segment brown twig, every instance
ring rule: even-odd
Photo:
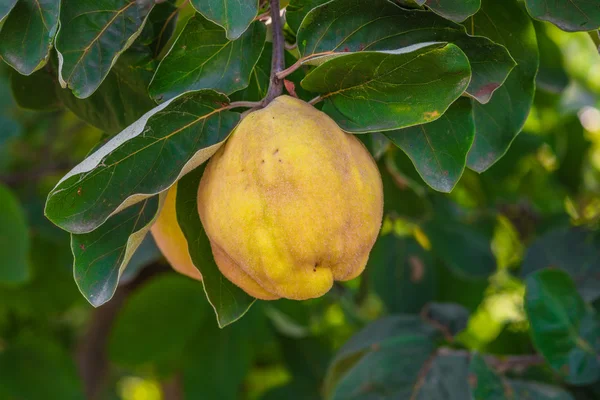
[[[134,280],[127,284],[118,288],[111,301],[93,310],[85,335],[80,340],[76,355],[78,370],[83,382],[87,399],[94,400],[101,396],[109,370],[109,364],[106,353],[108,338],[118,313],[130,294],[138,287],[156,275],[170,270],[170,268],[158,263],[144,268]]]
[[[281,95],[284,89],[283,80],[277,77],[277,73],[281,71],[285,68],[284,51],[285,42],[283,32],[283,28],[280,13],[280,0],[270,0],[270,7],[273,42],[273,50],[271,67],[270,82],[267,94],[263,100],[261,105],[265,106],[271,102],[275,98]]]

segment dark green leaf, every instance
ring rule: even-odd
[[[431,243],[433,252],[439,256],[454,272],[465,277],[478,278],[486,278],[496,270],[496,261],[491,248],[491,238],[473,227],[457,220],[450,219],[447,215],[438,215],[436,218],[423,226],[424,231]]]
[[[469,34],[484,36],[506,47],[517,64],[501,87],[496,90],[492,99],[486,104],[473,103],[476,133],[473,145],[468,157],[468,166],[479,173],[486,170],[505,154],[514,139],[521,130],[529,113],[533,100],[535,81],[539,60],[537,42],[532,22],[516,0],[508,0],[500,2],[493,0],[483,0],[481,9],[467,25]]]
[[[7,283],[22,283],[30,278],[29,258],[30,241],[27,223],[24,212],[15,195],[7,188],[0,183],[0,282]]]
[[[58,89],[58,95],[60,99],[73,113],[86,122],[111,135],[118,133],[137,120],[156,105],[148,95],[147,88],[151,78],[141,65],[136,65],[137,58],[133,53],[125,52],[119,59],[99,88],[89,98],[79,99],[67,90]]]
[[[535,241],[528,249],[522,265],[522,275],[527,276],[539,270],[546,268],[559,268],[567,272],[573,279],[582,297],[587,301],[593,301],[600,296],[600,251],[600,236],[597,232],[589,231],[583,228],[560,228],[546,233]]]
[[[252,337],[256,331],[256,319],[250,318],[220,330],[209,318],[205,320],[200,330],[186,349],[186,363],[183,369],[183,390],[186,399],[205,399],[234,400],[242,398],[243,382],[249,371],[253,355],[253,344]]]
[[[158,58],[162,51],[171,39],[175,31],[178,22],[179,12],[179,8],[175,4],[178,0],[167,0],[155,5],[151,12],[140,36],[137,40],[150,48],[153,58]]]
[[[477,12],[481,5],[481,0],[415,0],[420,5],[424,4],[436,13],[450,20],[457,22],[461,22]]]
[[[63,105],[57,94],[57,86],[51,75],[45,70],[39,70],[28,76],[24,76],[20,74],[16,73],[11,74],[11,87],[14,99],[21,108],[44,111],[55,110],[59,109]]]
[[[60,5],[60,0],[20,0],[16,5],[6,20],[0,32],[0,56],[21,74],[29,75],[43,66],[47,62],[57,28]]]
[[[216,314],[219,326],[224,327],[236,321],[246,313],[255,300],[223,276],[213,258],[211,246],[198,215],[197,196],[198,188],[204,168],[200,167],[182,178],[179,182],[177,188],[177,216],[179,224],[187,240],[191,258],[195,265],[200,271],[203,278],[202,282],[208,299]]]
[[[534,23],[540,56],[540,64],[538,73],[536,79],[537,87],[553,93],[560,93],[566,88],[569,83],[569,78],[566,73],[561,50],[555,42],[548,36],[545,24],[535,21]]]
[[[58,343],[55,339],[45,338],[21,332],[18,341],[0,353],[0,375],[2,379],[0,386],[0,398],[11,400],[16,399],[44,399],[79,400],[85,398],[80,380],[72,358]]]
[[[286,8],[286,22],[294,32],[297,32],[304,18],[312,9],[317,7],[329,1],[330,0],[291,0]]]
[[[506,400],[514,398],[512,397],[508,397],[510,394],[510,389],[502,380],[487,364],[483,356],[478,353],[472,355],[469,367],[469,377],[468,381],[471,388],[473,400]]]
[[[396,237],[393,233],[379,237],[370,254],[367,266],[368,275],[375,291],[382,299],[389,313],[418,313],[426,303],[430,302],[435,296],[435,291],[437,282],[431,253],[426,251],[413,239]]]
[[[552,23],[566,31],[588,31],[600,28],[600,6],[595,0],[526,0],[525,3],[530,14],[534,18]]]
[[[411,177],[404,173],[407,171],[399,166],[398,161],[403,161],[401,156],[406,156],[398,150],[386,153],[378,164],[382,179],[384,195],[384,213],[388,215],[397,216],[413,222],[418,222],[423,220],[431,213],[431,204],[425,195],[424,188]],[[406,158],[408,163],[411,163],[407,156]]]
[[[424,381],[417,384],[412,398],[419,400],[465,400],[470,398],[470,390],[467,381],[468,369],[469,363],[468,358],[462,355],[438,355],[432,362]]]
[[[158,261],[162,258],[162,254],[156,245],[152,235],[147,235],[140,244],[131,258],[119,280],[119,284],[127,284],[137,277],[141,270],[153,263]]]
[[[321,397],[319,392],[315,392],[313,388],[309,386],[304,382],[300,380],[293,380],[292,382],[283,386],[277,387],[267,392],[260,400],[279,400],[283,399],[290,400],[313,400],[318,399]]]
[[[151,95],[157,100],[167,100],[187,91],[202,89],[213,89],[222,93],[229,94],[248,86],[253,69],[259,58],[265,42],[266,28],[261,22],[255,22],[237,39],[233,41],[228,40],[223,29],[198,15],[189,20],[185,28],[167,55],[162,61],[153,79],[149,89]]]
[[[130,205],[168,189],[180,177],[209,158],[225,140],[239,120],[239,114],[226,110],[227,98],[213,91],[200,91],[177,97],[153,109],[132,125],[109,141],[66,175],[49,194],[45,211],[48,218],[61,228],[74,233],[87,233],[102,225],[111,215]]]
[[[568,382],[577,385],[588,384],[600,378],[600,360],[598,356],[600,352],[600,320],[591,307],[587,306],[577,292],[575,285],[567,273],[563,271],[554,269],[542,269],[528,276],[526,283],[525,309],[530,323],[530,332],[535,346],[557,373],[564,377]]]
[[[225,29],[228,39],[232,40],[236,39],[242,35],[250,25],[256,16],[258,11],[258,0],[191,0],[193,7],[207,19],[219,25]]]
[[[447,109],[465,90],[470,78],[470,68],[467,58],[457,46],[449,45],[433,45],[401,49],[393,52],[362,52],[343,55],[330,60],[319,66],[302,81],[302,85],[305,89],[321,94],[326,102],[322,110],[332,117],[342,129],[349,132],[360,133],[403,128],[432,121],[440,117]]]
[[[174,17],[169,20],[171,13],[170,3],[162,3],[153,9],[140,35],[130,47],[119,58],[116,63],[98,89],[89,97],[85,99],[79,99],[67,90],[59,90],[59,96],[68,108],[85,121],[110,134],[116,134],[131,124],[156,105],[149,95],[147,88],[150,83],[157,65],[155,58],[160,49],[160,45],[168,36]]]
[[[448,333],[454,336],[465,329],[469,320],[469,311],[464,307],[458,304],[452,303],[432,303],[427,305],[425,312],[426,317],[430,321],[434,321],[441,326],[445,328]]]
[[[0,154],[1,156],[3,151],[6,147],[3,145],[11,139],[20,135],[22,128],[20,123],[11,118],[0,114],[0,126],[2,126],[2,130],[0,130],[0,146],[2,146],[0,149]]]
[[[97,307],[108,301],[114,294],[121,275],[127,264],[144,238],[158,214],[159,208],[159,196],[155,196],[146,199],[112,216],[100,228],[85,234],[71,234],[71,247],[74,257],[74,278],[81,292],[91,304]]]
[[[151,9],[154,4],[152,0],[104,0],[85,2],[74,0],[62,1],[60,16],[60,27],[56,39],[56,47],[59,58],[59,79],[62,87],[71,89],[74,95],[79,98],[86,98],[93,94],[103,81],[122,52],[126,50],[140,32]]]
[[[326,377],[325,392],[330,399],[355,399],[365,400],[400,399],[409,398],[422,366],[430,356],[434,348],[435,329],[425,324],[418,317],[396,316],[381,319],[372,323],[351,338],[340,350],[333,360]]]
[[[438,120],[429,123],[400,130],[385,132],[386,136],[409,156],[423,180],[436,190],[450,193],[464,172],[468,152],[473,142],[475,130],[470,99],[458,99]]]
[[[512,379],[508,381],[513,397],[509,399],[512,400],[574,400],[573,396],[566,391],[558,387],[540,383],[538,382],[531,382],[520,380]]]
[[[157,277],[137,290],[130,296],[117,317],[109,338],[108,351],[111,360],[120,364],[128,366],[134,366],[152,362],[162,363],[180,359],[186,346],[198,333],[203,321],[207,321],[206,317],[210,311],[203,297],[201,286],[198,282],[182,276],[169,273]]]
[[[301,338],[290,338],[279,334],[279,342],[281,347],[285,364],[293,377],[302,381],[307,386],[311,386],[313,392],[318,392],[322,383],[322,380],[326,373],[328,364],[332,357],[331,350],[325,338],[312,336]]]
[[[270,78],[272,51],[272,42],[266,42],[263,50],[259,58],[250,75],[248,85],[245,89],[237,91],[230,96],[232,101],[259,101],[264,98],[268,90]]]
[[[505,48],[484,37],[476,37],[468,36],[463,26],[453,23],[430,12],[402,9],[388,0],[374,0],[367,2],[356,0],[334,0],[312,11],[306,16],[298,33],[298,44],[301,55],[306,58],[307,62],[320,63],[321,59],[309,60],[319,54],[367,51],[390,51],[417,44],[436,42],[453,42],[462,49],[471,62],[472,78],[467,89],[467,93],[482,103],[487,103],[495,90],[500,87],[516,64]]]
[[[1,23],[14,7],[17,1],[18,0],[6,0],[1,3],[0,4],[0,23]]]

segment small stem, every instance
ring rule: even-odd
[[[233,108],[243,107],[252,108],[257,107],[261,105],[261,102],[245,101],[238,101],[230,103],[227,107],[228,109]]]
[[[318,96],[312,99],[308,102],[309,104],[314,105],[318,103],[324,99],[320,96]]]
[[[281,71],[285,68],[284,53],[285,40],[284,40],[282,23],[280,15],[280,4],[279,0],[270,0],[270,7],[273,42],[273,50],[269,88],[267,94],[262,103],[265,106],[275,98],[283,93],[284,86],[282,80],[277,77],[277,73]]]
[[[277,78],[282,79],[286,77],[294,72],[298,69],[307,61],[311,59],[316,58],[323,56],[334,54],[331,50],[326,52],[316,53],[303,57],[299,59],[291,66],[286,69],[276,73]]]

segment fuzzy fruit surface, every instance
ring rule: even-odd
[[[225,276],[252,296],[265,300],[281,298],[301,300],[322,296],[331,288],[335,280],[343,281],[357,277],[363,270],[380,228],[383,210],[382,181],[375,162],[359,140],[343,131],[326,115],[303,101],[287,96],[280,96],[263,109],[247,115],[228,140],[209,161],[200,183],[198,194],[198,211],[211,244],[216,263]]]
[[[168,192],[164,205],[156,221],[152,227],[151,232],[158,247],[175,271],[201,281],[202,277],[199,271],[194,265],[189,254],[188,245],[184,235],[178,223],[176,213],[176,203],[177,185],[174,185]]]

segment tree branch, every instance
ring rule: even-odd
[[[101,395],[109,372],[109,363],[106,353],[106,348],[111,330],[118,313],[131,293],[142,284],[151,279],[156,275],[169,271],[169,267],[156,263],[145,267],[134,280],[118,288],[111,301],[93,310],[85,335],[81,338],[77,348],[76,359],[79,373],[83,381],[86,398],[92,400],[98,399]]]
[[[275,98],[283,93],[283,81],[277,77],[277,73],[283,70],[285,67],[284,53],[285,49],[285,42],[283,34],[283,28],[280,13],[280,0],[270,0],[270,7],[273,43],[273,49],[269,88],[267,94],[263,100],[261,105],[265,106],[271,102]]]

